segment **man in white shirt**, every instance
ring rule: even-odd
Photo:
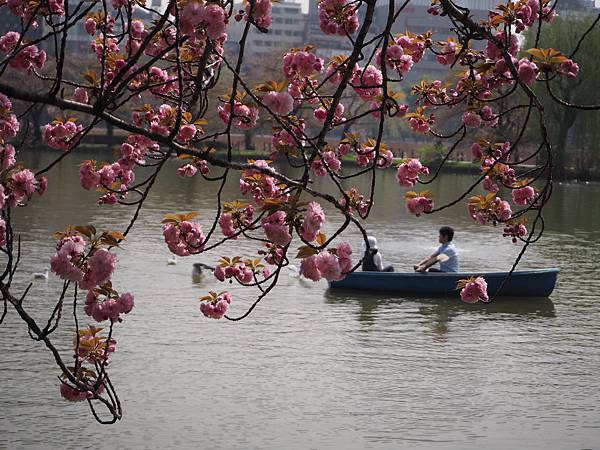
[[[458,272],[459,268],[458,253],[452,242],[454,235],[454,230],[450,227],[444,226],[439,229],[439,239],[440,247],[429,257],[423,260],[413,267],[416,272],[423,272],[427,271],[432,272]],[[430,267],[439,262],[440,266],[439,269]]]

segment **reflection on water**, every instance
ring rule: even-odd
[[[533,247],[519,268],[561,267],[560,278],[551,299],[500,299],[489,305],[466,305],[451,299],[328,291],[326,283],[314,283],[286,274],[279,285],[248,319],[236,324],[200,318],[197,299],[208,291],[223,288],[208,275],[195,284],[191,278],[192,262],[214,263],[222,255],[254,256],[255,247],[242,240],[220,250],[192,258],[178,258],[178,265],[166,265],[169,255],[162,241],[159,222],[167,211],[198,210],[203,224],[214,212],[216,187],[197,179],[177,180],[173,163],[158,182],[131,237],[120,252],[115,287],[136,293],[136,309],[114,330],[118,345],[111,371],[125,409],[125,419],[109,429],[94,423],[84,405],[64,403],[58,395],[57,369],[48,352],[30,340],[24,327],[11,312],[0,330],[0,449],[27,449],[262,448],[476,448],[594,448],[600,440],[600,385],[597,375],[600,371],[600,307],[595,297],[600,287],[597,258],[600,251],[600,185],[558,185],[547,213],[547,233],[542,243]],[[501,236],[500,230],[471,223],[462,205],[432,217],[414,218],[404,212],[400,192],[392,172],[381,173],[369,232],[377,236],[386,262],[406,271],[436,246],[437,230],[443,223],[454,227],[463,270],[507,270],[519,249]],[[16,214],[25,249],[18,286],[22,286],[47,265],[54,246],[50,234],[70,223],[93,223],[99,228],[125,228],[131,210],[123,207],[96,208],[93,195],[77,187],[77,160],[67,158],[51,175],[48,196]],[[36,282],[26,306],[43,321],[62,284],[53,276],[46,282]],[[432,187],[439,205],[470,183],[468,175],[448,175]],[[233,287],[232,314],[242,313],[254,300],[246,291]],[[66,356],[70,353],[71,319],[67,313],[64,328],[55,336]],[[224,191],[226,201],[240,198],[234,181]],[[360,235],[349,229],[347,240],[360,249]],[[340,222],[328,213],[327,234]],[[41,153],[33,164],[42,165],[49,157]],[[81,158],[104,158],[82,154]]]
[[[506,320],[508,316],[517,321],[531,320],[535,318],[552,318],[556,317],[553,301],[548,298],[513,298],[507,297],[501,298],[489,304],[480,303],[473,305],[466,304],[455,298],[433,297],[429,298],[413,295],[404,295],[400,296],[383,293],[371,294],[367,292],[356,292],[340,289],[329,289],[324,293],[325,301],[330,304],[356,304],[358,308],[356,319],[367,329],[373,325],[376,319],[378,308],[410,309],[416,306],[418,311],[423,317],[423,323],[428,325],[430,330],[438,340],[443,340],[449,330],[449,324],[458,315],[487,315],[492,321],[495,317],[501,320]]]

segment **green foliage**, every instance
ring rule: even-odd
[[[416,151],[418,157],[424,165],[428,165],[435,166],[440,164],[446,153],[447,149],[439,142],[435,144],[427,144],[419,147]]]
[[[543,103],[550,139],[556,155],[556,175],[563,177],[573,172],[598,176],[600,172],[600,152],[597,144],[600,140],[600,111],[582,111],[577,109],[565,108],[554,101],[548,92],[545,83],[541,82],[536,85],[535,91]],[[579,49],[572,59],[579,64],[580,69],[578,78],[555,77],[550,83],[551,88],[557,97],[572,104],[591,105],[600,104],[600,29],[597,25],[581,44]],[[535,43],[535,33],[530,33],[523,48],[525,50],[531,47],[560,49],[567,57],[575,49],[582,35],[592,24],[594,17],[583,18],[558,18],[549,26],[543,26],[539,44]]]

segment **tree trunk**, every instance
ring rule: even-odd
[[[577,115],[576,111],[570,110],[572,111],[565,111],[566,114],[563,114],[563,119],[557,124],[558,126],[557,138],[554,144],[554,174],[557,179],[564,179],[568,176],[569,172],[567,165],[568,161],[567,148],[568,132],[574,123]]]
[[[244,136],[245,150],[254,150],[254,147],[252,137],[252,133],[250,130],[246,130],[245,132],[244,130]]]

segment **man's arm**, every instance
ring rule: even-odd
[[[413,266],[415,271],[423,271],[432,266],[436,262],[435,258],[439,255],[437,251],[435,253],[419,262],[414,266]],[[435,262],[430,262],[433,260]]]
[[[414,270],[418,272],[424,272],[430,267],[439,262],[447,261],[449,259],[447,255],[443,253],[439,254],[436,252],[431,256],[427,259],[424,260],[414,267]]]

